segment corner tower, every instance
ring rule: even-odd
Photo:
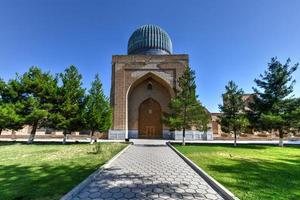
[[[153,138],[176,139],[175,133],[170,132],[169,128],[162,123],[162,116],[164,112],[168,112],[168,104],[174,95],[174,90],[177,86],[177,79],[182,75],[185,68],[189,63],[188,55],[184,54],[173,54],[172,43],[168,33],[158,26],[154,25],[144,25],[135,30],[129,39],[128,44],[128,55],[112,55],[112,62],[111,102],[113,109],[113,123],[112,128],[109,132],[109,139],[145,138],[149,139]]]

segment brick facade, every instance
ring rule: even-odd
[[[111,105],[113,108],[113,125],[109,135],[110,139],[114,139],[116,138],[121,139],[128,136],[128,132],[137,135],[138,125],[138,108],[141,102],[151,97],[161,104],[162,112],[168,111],[168,104],[171,98],[174,94],[173,88],[177,87],[177,80],[183,73],[185,68],[189,63],[188,55],[182,54],[184,55],[116,55],[112,57],[112,72],[111,95]],[[150,81],[153,86],[153,90],[150,94],[147,90],[147,85]],[[164,132],[167,131],[167,127],[163,126]]]

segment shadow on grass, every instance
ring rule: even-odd
[[[4,166],[0,165],[0,199],[11,200],[45,199],[59,199],[62,195],[66,193],[90,174],[96,170],[94,166],[92,167],[85,165],[59,165],[58,166],[44,165],[30,167],[26,166],[14,165],[6,165]],[[100,163],[101,165],[105,163]]]
[[[14,145],[18,143],[13,141],[9,142],[5,141],[4,143],[4,141],[0,141],[0,146],[3,146]]]
[[[278,159],[273,162],[264,160],[257,159],[256,161],[243,159],[234,159],[234,164],[228,165],[223,165],[221,161],[220,164],[208,164],[207,166],[212,172],[218,172],[218,177],[214,177],[227,187],[229,187],[233,192],[237,192],[241,199],[300,199],[300,156],[297,156],[292,159]]]

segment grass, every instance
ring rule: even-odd
[[[70,144],[66,145],[56,144],[32,144],[34,145],[18,144],[0,143],[0,199],[11,200],[27,200],[31,199],[38,200],[49,200],[58,199],[69,191],[93,172],[116,154],[126,146],[126,144],[116,143],[101,143],[100,153],[96,153],[95,145],[85,144]]]
[[[176,148],[223,185],[226,187],[241,199],[250,200],[266,199],[287,200],[300,200],[300,147],[283,147],[252,145],[242,145],[235,148],[233,146],[225,145],[191,145],[185,146],[175,145]]]

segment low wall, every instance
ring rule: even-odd
[[[198,131],[187,130],[186,133],[186,140],[213,140],[213,133],[210,131],[206,132],[202,132]],[[174,131],[170,132],[169,130],[163,130],[163,139],[176,140],[182,140],[182,131]],[[124,130],[109,130],[108,139],[113,140],[121,140],[125,139],[126,133],[126,131]],[[138,138],[138,130],[128,130],[128,135],[129,139],[134,139]]]
[[[203,132],[197,131],[187,130],[185,134],[186,141],[187,140],[213,140],[213,133],[211,131]],[[182,140],[183,136],[183,135],[182,131],[176,131],[178,130],[171,132],[173,140]]]

